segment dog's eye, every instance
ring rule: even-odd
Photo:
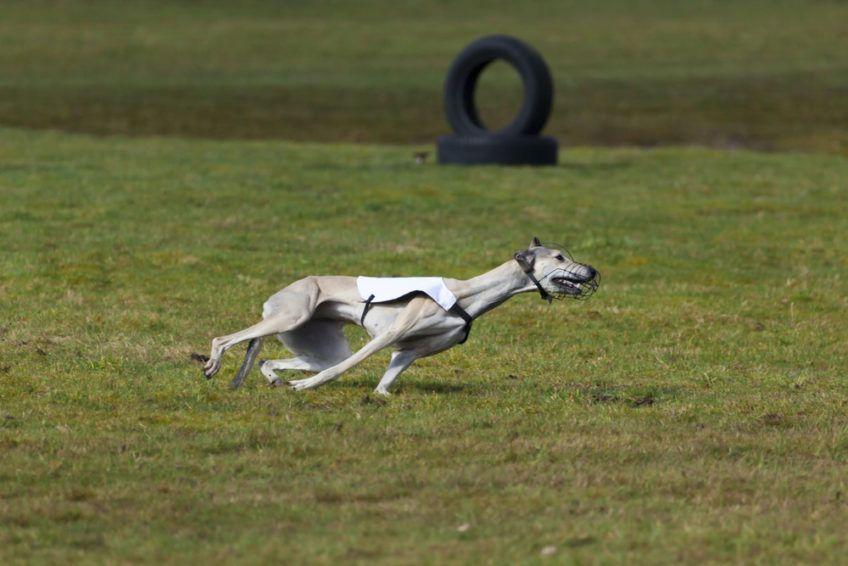
[[[564,261],[564,258],[562,254],[557,254],[555,257],[556,260],[560,261]]]

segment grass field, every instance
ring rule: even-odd
[[[633,2],[628,0],[508,2],[496,6],[482,1],[236,2],[9,1],[0,6],[0,125],[108,134],[295,139],[309,141],[350,141],[428,143],[447,131],[441,108],[442,81],[452,58],[474,37],[492,33],[512,33],[529,41],[542,52],[552,68],[557,90],[554,112],[548,131],[570,145],[624,145],[691,144],[769,149],[812,149],[844,154],[848,151],[848,36],[848,6],[845,2],[786,0]],[[508,69],[484,74],[480,96],[492,123],[506,122],[518,105],[517,78]]]
[[[848,549],[848,279],[848,63],[848,3],[819,1],[490,2],[147,2],[14,0],[0,3],[0,563],[671,563],[841,563]],[[389,359],[385,351],[331,385],[304,393],[269,388],[256,371],[236,393],[226,387],[244,352],[234,348],[215,381],[203,380],[191,353],[208,353],[209,339],[256,322],[266,296],[306,274],[474,276],[507,260],[534,236],[561,242],[604,274],[601,290],[587,303],[544,304],[536,295],[520,296],[476,322],[469,343],[412,366],[388,400],[370,394]],[[411,156],[448,131],[441,110],[441,84],[452,57],[475,36],[514,33],[538,47],[552,67],[558,93],[548,131],[563,142],[559,166],[547,168],[455,168],[416,164]],[[478,103],[493,125],[511,117],[521,92],[510,68],[496,66],[482,76]],[[266,343],[262,357],[285,357],[282,345]]]
[[[490,562],[541,561],[545,546],[557,562],[841,561],[848,549],[848,409],[846,321],[846,158],[837,156],[674,149],[576,149],[563,154],[560,166],[545,169],[451,168],[413,164],[410,147],[93,137],[0,130],[0,562],[152,562],[215,561]],[[603,271],[603,287],[589,303],[544,305],[536,296],[520,296],[478,321],[468,344],[414,365],[387,402],[369,395],[388,359],[377,355],[331,386],[300,394],[267,387],[257,372],[237,393],[225,389],[243,350],[227,355],[222,377],[207,383],[188,355],[207,350],[210,337],[253,323],[266,296],[293,279],[310,273],[475,275],[505,260],[534,235],[568,242],[574,254]],[[265,356],[283,351],[266,345]]]

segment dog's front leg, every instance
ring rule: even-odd
[[[394,382],[399,376],[405,370],[418,358],[418,355],[411,351],[399,351],[393,353],[389,366],[380,381],[374,392],[380,395],[386,396],[390,395],[389,390],[392,386]]]
[[[400,332],[391,330],[374,338],[354,354],[338,364],[320,372],[314,376],[306,379],[289,381],[289,385],[297,391],[314,388],[336,379],[343,373],[368,357],[391,344],[400,336]]]
[[[428,308],[439,308],[431,306],[425,299],[413,299],[395,319],[389,328],[383,333],[375,337],[358,351],[341,362],[319,373],[311,378],[288,382],[294,389],[299,390],[314,388],[336,379],[343,373],[356,365],[371,355],[407,336],[413,329],[420,325]]]

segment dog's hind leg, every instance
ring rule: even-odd
[[[241,386],[246,376],[252,368],[262,346],[263,338],[254,338],[249,341],[244,360],[240,368],[230,384],[230,389],[236,389]]]
[[[305,323],[294,330],[279,334],[277,338],[298,357],[282,360],[272,360],[261,363],[260,370],[272,385],[281,385],[280,381],[274,370],[295,370],[320,372],[342,361],[352,354],[346,337],[343,331],[344,322],[330,319],[314,319]]]
[[[329,367],[327,364],[319,364],[296,357],[294,358],[275,360],[265,360],[260,363],[260,371],[266,378],[271,386],[279,386],[284,384],[275,371],[286,370],[306,371],[319,372]]]
[[[204,373],[207,378],[214,376],[220,368],[221,357],[228,349],[241,342],[279,333],[296,327],[306,321],[311,316],[311,312],[283,313],[275,315],[241,331],[213,339],[209,361],[204,365]]]
[[[281,333],[277,336],[284,345],[297,357],[286,360],[266,361],[259,368],[271,385],[281,385],[280,380],[274,370],[322,371],[343,361],[351,355],[350,347],[344,334],[344,322],[338,320],[322,319],[316,319],[305,323],[293,330]]]
[[[208,361],[204,366],[204,373],[207,378],[211,378],[220,369],[221,357],[231,347],[241,342],[293,330],[310,319],[315,309],[317,298],[317,288],[308,287],[308,281],[303,281],[301,285],[302,289],[281,291],[278,295],[284,295],[285,300],[283,304],[272,312],[268,312],[264,320],[247,328],[229,335],[213,338],[210,356]]]

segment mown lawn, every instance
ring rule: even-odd
[[[669,149],[647,151],[576,149],[562,153],[560,166],[545,169],[451,168],[414,164],[410,148],[265,142],[97,138],[0,130],[0,562],[188,562],[212,561],[495,562],[841,561],[848,549],[848,437],[846,233],[848,159],[834,156]],[[295,278],[312,273],[474,275],[505,261],[534,235],[567,243],[575,255],[603,271],[603,287],[590,302],[546,305],[533,295],[516,298],[476,323],[469,343],[412,367],[388,402],[369,395],[388,359],[384,352],[328,387],[304,393],[269,388],[256,372],[237,393],[225,388],[243,350],[229,353],[220,377],[207,383],[189,355],[207,351],[210,338],[254,322],[265,297]],[[266,345],[264,355],[282,354],[282,346]]]
[[[448,130],[442,114],[442,83],[451,60],[472,38],[493,33],[509,33],[523,38],[541,50],[551,67],[556,85],[555,110],[547,131],[571,145],[634,145],[683,144],[774,149],[808,149],[844,154],[848,151],[848,6],[845,2],[796,0],[679,1],[661,0],[638,2],[623,0],[502,2],[423,0],[397,2],[383,0],[300,2],[210,1],[197,2],[92,0],[88,1],[8,0],[0,4],[0,125],[105,134],[190,136],[194,137],[428,143]],[[516,111],[520,98],[517,76],[506,67],[483,74],[480,95],[483,117],[493,124],[506,123]]]

